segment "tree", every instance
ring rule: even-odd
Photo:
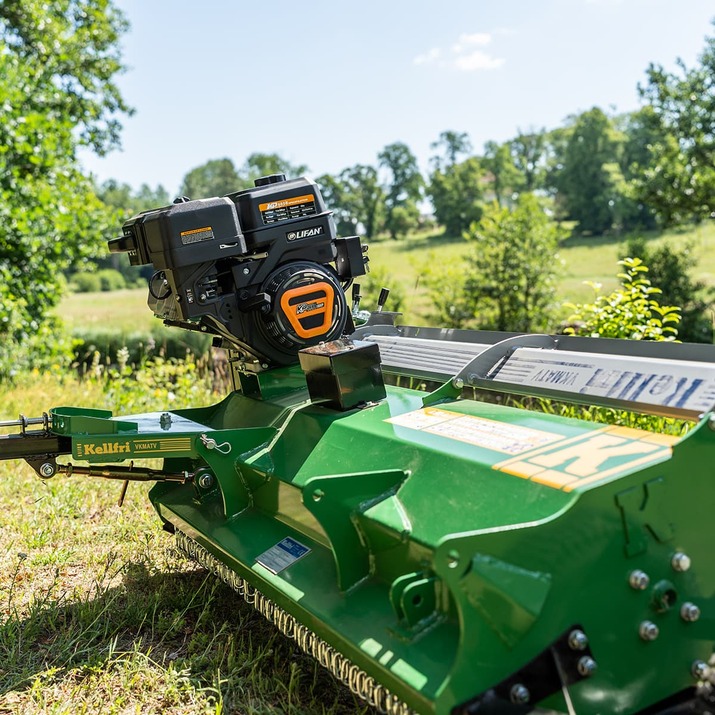
[[[372,166],[359,164],[341,171],[340,178],[345,188],[346,201],[357,223],[362,224],[367,238],[373,238],[380,229],[383,218],[385,202],[385,194],[380,184],[377,169]]]
[[[346,186],[340,177],[325,174],[315,178],[327,207],[332,212],[338,234],[343,236],[355,234],[357,229],[357,220],[354,215],[353,208],[347,194]]]
[[[522,178],[522,182],[518,189],[528,192],[543,188],[545,176],[545,162],[547,154],[547,136],[545,130],[533,131],[527,133],[521,132],[509,143],[512,162]]]
[[[500,206],[504,204],[505,198],[514,193],[523,182],[523,177],[515,166],[513,161],[509,143],[501,144],[489,140],[485,145],[485,153],[481,164],[489,174],[491,188],[495,199]]]
[[[168,192],[161,184],[154,189],[143,183],[136,192],[128,183],[121,183],[113,179],[108,179],[96,188],[97,195],[105,205],[117,210],[120,221],[125,219],[139,212],[168,205],[171,201]]]
[[[245,181],[241,180],[231,159],[227,158],[211,160],[189,171],[184,177],[181,188],[180,193],[192,199],[197,199],[221,196],[245,187]]]
[[[433,156],[431,160],[435,170],[439,171],[455,165],[460,155],[469,155],[472,150],[472,145],[467,133],[461,132],[450,131],[443,131],[439,136],[439,139],[431,144],[429,148],[437,150],[440,149],[443,151],[443,156],[437,155]]]
[[[385,147],[378,155],[379,165],[387,170],[389,174],[389,178],[386,189],[386,197],[385,201],[387,213],[385,224],[393,239],[398,237],[405,224],[405,218],[414,214],[413,209],[422,196],[423,179],[419,170],[416,157],[412,153],[406,144],[398,142]],[[397,208],[403,209],[396,213]]]
[[[3,349],[12,352],[12,342],[4,338],[7,334],[16,343],[40,336],[43,320],[60,299],[63,270],[105,249],[104,239],[110,230],[111,216],[96,196],[92,182],[81,174],[76,151],[83,146],[103,155],[118,144],[119,117],[129,112],[113,79],[122,70],[118,42],[127,22],[109,0],[5,0],[0,6],[0,100],[4,115],[0,127],[0,332]]]
[[[344,169],[338,176],[324,175],[320,176],[316,180],[328,208],[332,209],[338,232],[342,235],[356,234],[362,229],[367,238],[373,237],[379,230],[383,216],[385,195],[379,181],[377,170],[373,166],[359,165]]]
[[[239,175],[242,188],[250,188],[254,186],[255,179],[272,174],[284,173],[287,179],[297,178],[303,175],[308,171],[308,167],[304,165],[293,165],[288,161],[274,153],[269,154],[263,153],[253,153],[248,157],[239,171]]]
[[[460,237],[472,223],[479,220],[482,214],[483,192],[485,173],[480,160],[474,156],[460,163],[435,170],[430,177],[429,193],[438,223],[444,226],[448,236]]]
[[[688,68],[678,59],[678,73],[666,72],[663,67],[651,64],[647,71],[647,83],[639,87],[640,94],[652,111],[662,138],[653,145],[650,166],[639,186],[639,198],[653,206],[664,224],[672,224],[693,219],[699,221],[715,212],[715,35],[706,38],[705,47],[695,67]]]
[[[554,180],[568,217],[578,222],[578,230],[586,233],[601,234],[611,229],[615,222],[614,207],[621,198],[622,178],[618,162],[619,143],[623,139],[616,131],[610,119],[601,109],[596,107],[578,116],[570,130],[564,152],[562,162]]]
[[[565,234],[548,216],[535,195],[523,193],[519,196],[513,209],[498,206],[495,202],[487,206],[480,221],[472,226],[466,237],[474,246],[466,258],[461,294],[454,296],[454,304],[441,306],[448,321],[451,315],[471,314],[480,328],[528,332],[545,327],[548,322],[556,272],[559,264],[557,253],[558,243]],[[433,275],[430,287],[433,294],[444,290],[444,281]]]

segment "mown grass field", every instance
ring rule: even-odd
[[[369,243],[369,254],[372,266],[385,271],[389,276],[389,287],[399,286],[405,296],[403,310],[405,323],[426,324],[430,322],[430,303],[424,282],[427,264],[458,262],[475,246],[461,239],[449,239],[440,234],[426,233],[395,241],[386,238]],[[606,291],[616,288],[617,262],[624,252],[627,239],[623,237],[608,237],[586,238],[575,237],[565,241],[559,252],[559,258],[563,261],[554,298],[557,318],[567,318],[569,311],[563,305],[569,302],[589,302],[593,296],[593,290],[584,283],[591,281],[601,283]],[[150,327],[157,322],[146,305],[146,289],[136,289],[110,293],[70,295],[66,298],[59,311],[70,327],[114,326],[124,332]],[[691,241],[699,264],[693,277],[715,287],[715,220],[698,226],[646,238],[654,244],[666,242],[676,245]],[[362,305],[369,309],[375,306]]]

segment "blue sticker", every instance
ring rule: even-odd
[[[274,574],[278,573],[294,563],[296,561],[309,553],[311,549],[290,537],[286,537],[277,544],[266,551],[256,558],[256,562],[260,564]]]

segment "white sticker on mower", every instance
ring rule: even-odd
[[[545,431],[454,412],[437,408],[425,408],[388,419],[390,423],[468,443],[480,447],[508,454],[517,455],[541,446],[563,439],[562,435]]]
[[[311,549],[290,537],[287,537],[263,553],[256,558],[256,562],[262,565],[273,574],[277,574],[311,551]]]

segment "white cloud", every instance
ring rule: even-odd
[[[453,66],[457,69],[463,71],[471,71],[497,69],[503,65],[505,61],[503,58],[495,58],[481,51],[477,50],[467,54],[463,54],[457,57],[453,61]]]
[[[432,48],[426,53],[418,56],[414,58],[413,63],[417,65],[424,64],[433,64],[440,58],[441,54],[441,50],[438,48]]]
[[[476,47],[485,47],[492,42],[493,35],[489,33],[479,33],[464,33],[459,36],[456,42],[447,50],[437,47],[432,48],[426,53],[416,56],[412,62],[416,65],[426,65],[431,64],[443,68],[467,72],[497,69],[505,63],[505,59],[496,57]]]
[[[459,37],[457,43],[452,47],[454,53],[461,53],[469,47],[472,46],[485,46],[491,43],[492,35],[488,33],[476,33],[468,34],[464,33]]]

